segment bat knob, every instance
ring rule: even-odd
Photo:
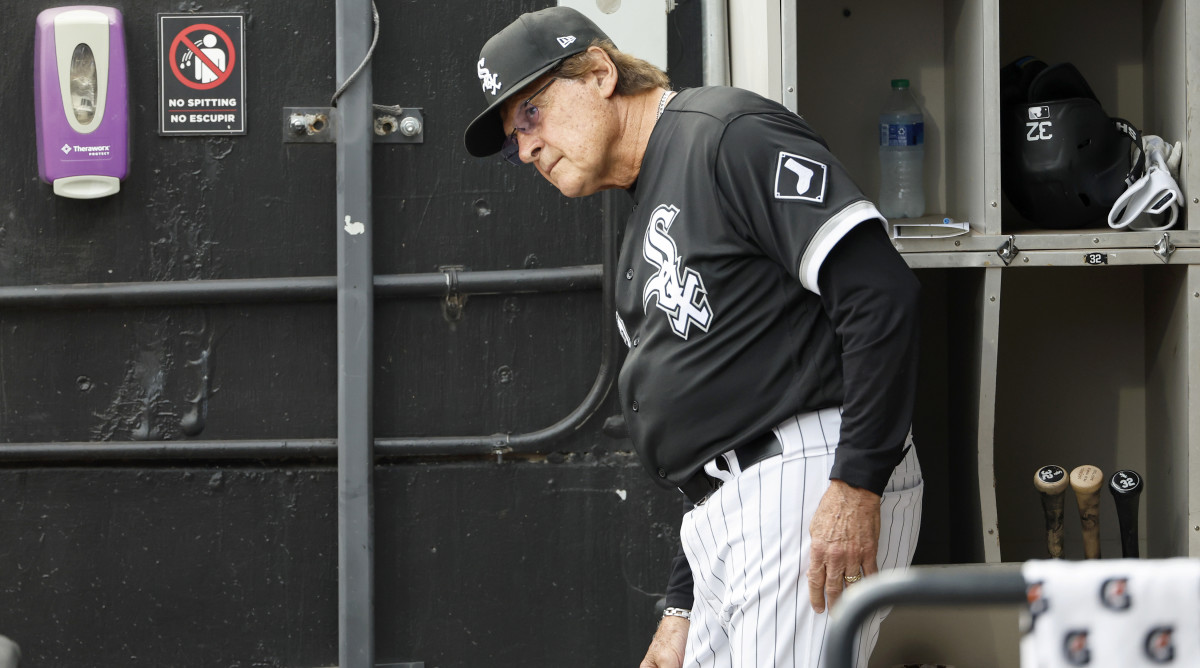
[[[1140,494],[1143,488],[1143,482],[1141,476],[1135,471],[1126,469],[1117,471],[1110,477],[1109,484],[1109,488],[1114,497],[1121,498],[1125,498]]]
[[[1072,487],[1077,493],[1084,494],[1092,494],[1099,491],[1103,483],[1102,471],[1097,467],[1090,465],[1084,465],[1074,468],[1070,475],[1070,482]]]
[[[1040,468],[1035,472],[1034,481],[1035,488],[1042,493],[1052,495],[1062,493],[1069,485],[1067,473],[1063,467],[1055,465],[1047,465]]]

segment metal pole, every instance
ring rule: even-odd
[[[343,95],[337,109],[339,133],[337,140],[337,218],[332,223],[337,235],[338,428],[339,591],[339,668],[375,668],[374,584],[372,370],[373,332],[372,201],[372,79],[370,62],[363,63],[373,36],[372,0],[336,0],[336,81],[345,82],[362,63],[361,74]]]
[[[728,0],[704,0],[702,22],[704,36],[703,61],[703,81],[705,85],[730,85],[730,79]]]
[[[781,100],[784,106],[798,114],[799,100],[798,88],[799,82],[798,5],[799,0],[782,0],[780,7],[781,15],[780,19],[781,31]]]

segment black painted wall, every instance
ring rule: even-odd
[[[0,96],[8,120],[0,142],[0,286],[336,275],[334,146],[282,143],[282,108],[328,105],[334,82],[334,1],[324,0],[207,3],[196,0],[115,2],[125,18],[132,95],[132,171],[117,197],[81,202],[58,198],[36,175],[31,54],[36,13],[58,2],[8,2],[1,27]],[[333,463],[292,459],[249,463],[166,461],[0,465],[0,632],[22,644],[27,666],[327,666],[337,663],[337,503]],[[680,512],[679,496],[657,488],[640,470],[627,442],[600,433],[602,419],[618,411],[611,394],[596,416],[566,440],[533,457],[397,459],[380,463],[376,473],[377,654],[380,662],[424,661],[426,666],[603,666],[636,664],[652,632]],[[0,446],[22,443],[333,438],[336,434],[336,334],[333,302],[156,307],[0,308]],[[532,171],[472,159],[461,146],[461,131],[480,106],[473,65],[483,40],[520,13],[552,3],[528,0],[427,2],[378,0],[382,32],[373,63],[375,102],[424,108],[426,140],[420,145],[375,145],[375,272],[382,274],[427,273],[449,264],[476,271],[600,263],[602,199],[564,200]],[[599,292],[469,298],[460,320],[449,321],[438,299],[379,299],[375,314],[375,432],[378,437],[523,433],[552,425],[580,403],[598,373],[602,318]],[[245,136],[166,138],[157,136],[157,12],[245,13],[248,132]],[[669,20],[670,68],[678,87],[699,83],[699,0],[681,0]]]

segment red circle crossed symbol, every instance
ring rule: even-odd
[[[217,27],[209,24],[195,24],[183,29],[175,38],[171,45],[169,52],[171,59],[171,69],[178,80],[186,86],[199,90],[206,90],[214,88],[225,82],[233,71],[236,60],[236,53],[231,39],[224,31]],[[216,66],[212,61],[187,35],[200,30],[207,30],[214,34],[223,41],[228,57],[223,69]],[[177,50],[181,44],[197,58],[199,63],[204,65],[218,77],[213,82],[201,83],[192,78],[185,76],[181,70]]]

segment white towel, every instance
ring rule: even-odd
[[[1174,666],[1191,668],[1200,666],[1200,559],[1175,558],[1158,560],[1121,559],[1076,561],[1054,560],[1032,560],[1022,566],[1030,609],[1022,620],[1021,668],[1097,667],[1118,666],[1122,668]]]

